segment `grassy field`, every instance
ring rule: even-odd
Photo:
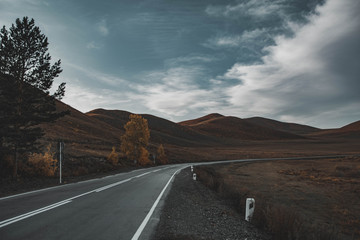
[[[273,234],[274,239],[360,239],[360,156],[349,157],[306,160],[286,160],[268,162],[240,163],[206,166],[196,167],[196,171],[200,180],[206,185],[212,188],[229,201],[236,208],[243,213],[245,208],[245,198],[254,197],[256,201],[256,205],[253,223]]]

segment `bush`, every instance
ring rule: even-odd
[[[114,147],[113,146],[112,151],[109,155],[108,154],[107,161],[110,163],[114,166],[116,166],[118,163],[119,158],[119,154],[116,152],[116,148]]]
[[[29,167],[28,172],[31,175],[50,176],[54,176],[57,169],[57,161],[54,157],[55,153],[51,151],[51,144],[49,144],[47,148],[47,150],[44,154],[38,153],[34,153],[29,155],[28,160]]]
[[[168,159],[165,153],[165,152],[164,148],[162,144],[161,143],[157,150],[157,154],[159,162],[164,165],[168,163]]]
[[[152,163],[151,162],[149,159],[149,154],[147,150],[143,147],[141,147],[141,151],[139,159],[139,162],[138,163],[142,166],[148,165]]]

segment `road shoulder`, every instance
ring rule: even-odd
[[[229,206],[213,192],[204,186],[199,182],[192,180],[190,168],[186,168],[177,175],[167,196],[159,218],[159,222],[156,229],[151,238],[155,240],[176,239],[258,239],[269,239],[269,237],[263,232],[247,222],[233,209]]]

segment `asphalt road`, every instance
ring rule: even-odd
[[[157,221],[159,207],[164,198],[173,177],[178,170],[183,168],[187,165],[171,165],[139,170],[73,184],[64,185],[57,187],[0,199],[0,239],[89,239],[147,239]]]
[[[191,164],[178,164],[180,165],[161,166],[147,169],[143,169],[92,180],[50,188],[0,199],[0,240],[15,239],[116,239],[148,239],[157,223],[163,201],[171,185],[171,181],[177,172]],[[328,156],[319,156],[315,157],[258,159],[251,159],[198,163],[193,165],[214,164],[220,164],[232,162],[306,159],[323,158],[328,158]]]

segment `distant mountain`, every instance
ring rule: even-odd
[[[194,126],[198,124],[202,124],[207,121],[210,121],[215,119],[225,117],[222,115],[217,113],[213,113],[196,119],[190,120],[179,122],[180,125],[187,126]]]
[[[162,118],[151,115],[145,114],[141,114],[144,118],[148,120],[149,127],[151,136],[151,141],[157,143],[163,143],[181,146],[211,146],[215,144],[218,144],[218,140],[215,138],[195,131],[191,129],[186,127]],[[117,110],[111,110],[97,109],[86,113],[86,115],[98,120],[105,122],[113,127],[117,128],[123,132],[123,127],[129,120],[130,112],[123,111]]]
[[[248,146],[253,141],[257,141],[262,146],[267,141],[270,145],[272,140],[287,143],[292,140],[308,142],[308,138],[324,140],[342,138],[354,139],[360,137],[360,121],[350,124],[339,129],[323,130],[303,125],[283,122],[257,117],[244,119],[213,113],[199,118],[177,123],[148,114],[141,114],[148,121],[150,132],[150,139],[149,152],[155,152],[158,144],[164,144],[173,162],[194,161],[205,159],[217,159],[231,156],[233,150],[243,148],[244,142],[248,141]],[[91,162],[93,171],[97,171],[95,162],[103,161],[114,145],[119,150],[121,137],[124,133],[124,126],[129,120],[130,112],[118,110],[112,110],[98,109],[83,113],[57,100],[57,111],[70,111],[71,114],[59,119],[54,123],[41,124],[46,133],[42,141],[46,144],[50,142],[55,143],[59,140],[65,141],[66,158],[78,163],[77,167]],[[229,152],[224,151],[219,149],[230,149]]]
[[[355,122],[354,122],[343,127],[339,129],[339,131],[348,132],[360,132],[360,120]]]
[[[360,121],[357,121],[352,123],[338,129],[331,129],[323,130],[319,132],[316,132],[312,134],[310,134],[308,135],[312,137],[331,138],[346,138],[350,139],[357,138],[355,139],[360,138]]]
[[[294,123],[290,123],[282,122],[270,119],[259,117],[253,117],[251,118],[244,119],[244,120],[250,123],[275,130],[292,133],[294,134],[301,135],[312,133],[320,131],[320,129],[313,127]]]
[[[263,126],[259,124],[252,123],[252,121],[235,117],[226,117],[219,114],[212,114],[196,119],[188,121],[180,122],[181,125],[190,127],[190,128],[208,135],[215,136],[223,138],[227,138],[243,140],[272,140],[295,139],[299,139],[303,138],[302,136],[292,133],[270,128]]]

